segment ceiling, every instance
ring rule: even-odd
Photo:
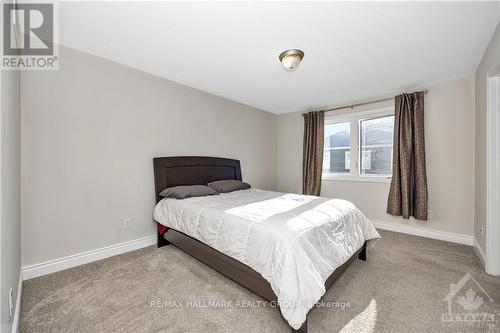
[[[283,113],[341,104],[384,95],[474,73],[500,17],[500,4],[496,2],[243,2],[59,2],[60,29],[60,43],[66,46],[112,60],[118,63],[274,113]],[[278,56],[284,49],[299,48],[305,52],[304,59],[296,72],[286,72],[280,66]]]

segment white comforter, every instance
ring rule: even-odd
[[[213,196],[184,199],[185,200],[164,199],[157,204],[154,211],[154,219],[163,225],[180,231],[249,266],[262,275],[270,284],[278,299],[283,316],[293,328],[298,329],[306,319],[306,314],[322,296],[325,292],[325,281],[335,269],[344,263],[369,239],[381,238],[371,223],[352,203],[343,200],[266,191],[257,189],[250,189]]]

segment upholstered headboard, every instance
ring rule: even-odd
[[[229,179],[242,180],[240,162],[241,161],[232,159],[213,157],[179,156],[173,157],[161,157],[153,159],[154,171],[155,189],[156,203],[162,199],[158,194],[164,189],[170,187],[184,185],[205,185],[210,182],[218,180],[225,180]]]

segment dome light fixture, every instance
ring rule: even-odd
[[[283,52],[279,55],[279,59],[282,64],[283,68],[287,71],[294,71],[299,65],[304,56],[304,52],[302,50],[298,49],[290,49]]]

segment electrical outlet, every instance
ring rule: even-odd
[[[480,228],[481,236],[484,236],[484,226],[481,226]]]
[[[13,315],[14,308],[13,299],[13,288],[10,288],[9,293],[9,316],[12,317]]]
[[[123,224],[123,228],[126,229],[130,229],[131,227],[131,219],[132,218],[128,217],[124,219],[122,223]]]

